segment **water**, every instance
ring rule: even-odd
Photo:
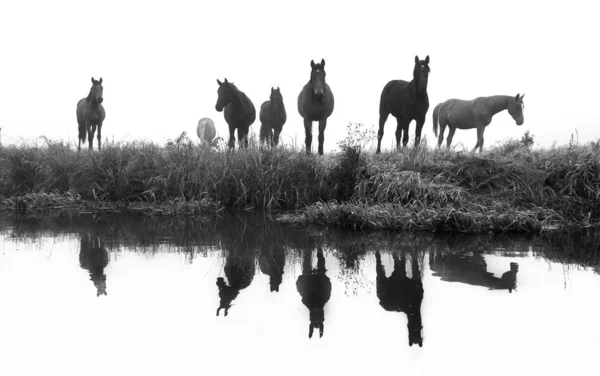
[[[175,375],[220,374],[303,375],[379,373],[490,375],[535,373],[597,374],[595,358],[600,339],[598,292],[600,288],[597,237],[579,235],[544,238],[529,236],[471,236],[432,234],[360,234],[328,229],[296,229],[264,221],[262,217],[249,214],[212,219],[179,218],[174,219],[121,216],[92,216],[31,219],[0,218],[0,375],[103,375],[114,374]],[[310,339],[311,318],[314,325]]]

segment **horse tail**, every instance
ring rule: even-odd
[[[438,120],[439,110],[442,104],[443,103],[440,103],[434,108],[432,117],[433,121],[433,130],[436,137],[438,136]]]

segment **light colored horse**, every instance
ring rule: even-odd
[[[213,120],[205,117],[199,120],[197,127],[197,134],[199,138],[202,145],[206,145],[211,146],[216,135],[216,129]]]
[[[438,148],[442,143],[446,126],[450,129],[447,138],[447,148],[449,148],[456,129],[477,129],[477,142],[472,152],[479,148],[480,153],[482,151],[484,140],[483,136],[485,128],[490,124],[494,115],[502,111],[507,110],[519,127],[524,123],[523,107],[524,109],[523,99],[524,95],[517,94],[516,97],[503,95],[484,97],[480,97],[470,100],[450,99],[437,105],[434,109],[433,114],[433,129],[437,138],[438,134],[438,124],[439,122],[440,132],[438,140]]]

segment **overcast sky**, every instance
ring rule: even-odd
[[[109,1],[4,1],[0,7],[0,124],[3,144],[42,136],[73,141],[77,140],[76,103],[90,92],[90,77],[103,78],[106,117],[102,137],[117,140],[150,140],[162,142],[186,131],[195,137],[196,122],[204,116],[214,119],[219,135],[228,136],[223,114],[216,112],[217,78],[233,81],[258,107],[268,98],[271,86],[280,86],[289,116],[281,136],[284,143],[304,143],[304,128],[297,110],[297,95],[310,76],[310,60],[326,59],[327,81],[334,92],[336,104],[325,134],[325,150],[335,150],[349,122],[377,126],[380,93],[387,82],[393,79],[411,80],[415,55],[431,57],[428,93],[431,104],[422,133],[433,143],[431,112],[436,103],[452,98],[471,99],[478,96],[525,93],[525,123],[519,128],[506,112],[497,115],[485,134],[485,147],[510,136],[521,137],[526,130],[533,132],[537,145],[565,144],[576,130],[582,143],[600,138],[597,86],[600,82],[597,13],[593,1],[510,1],[495,2],[471,1],[308,1]],[[454,140],[471,150],[476,140],[476,130],[457,131]],[[394,142],[395,118],[387,121],[382,147],[389,149]],[[259,117],[250,129],[258,133]],[[410,127],[412,145],[415,124]]]

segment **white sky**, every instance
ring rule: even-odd
[[[124,249],[110,253],[110,264],[105,268],[108,295],[99,297],[88,273],[79,266],[79,241],[77,237],[54,238],[43,237],[31,242],[15,242],[0,235],[0,331],[1,375],[78,375],[137,374],[152,375],[243,374],[258,372],[263,375],[382,374],[400,370],[404,374],[438,375],[442,374],[489,375],[524,374],[588,374],[597,367],[596,354],[600,336],[600,326],[594,325],[600,312],[597,294],[600,284],[600,275],[532,257],[519,258],[518,290],[510,294],[505,290],[493,291],[460,283],[445,282],[431,275],[427,260],[423,278],[424,298],[422,305],[424,345],[409,347],[405,314],[384,311],[379,305],[374,285],[375,261],[372,252],[361,262],[362,274],[355,279],[356,295],[342,293],[345,287],[337,260],[325,249],[327,273],[332,282],[332,296],[326,307],[324,337],[308,339],[309,314],[294,286],[302,267],[287,260],[283,282],[278,293],[270,293],[268,278],[258,270],[251,285],[241,291],[227,317],[215,316],[219,301],[215,278],[224,274],[220,267],[224,262],[218,251],[196,259],[190,265],[181,253],[158,252],[152,255]],[[487,255],[488,270],[500,276],[514,259]],[[386,274],[391,274],[392,261],[389,253],[382,253]]]
[[[77,140],[76,102],[90,92],[90,77],[103,77],[106,118],[103,128],[103,138],[118,140],[146,139],[162,142],[185,131],[194,136],[197,120],[206,116],[214,119],[219,135],[228,136],[223,114],[215,111],[217,79],[228,78],[250,97],[257,108],[268,98],[271,86],[280,86],[288,114],[282,141],[304,143],[304,132],[296,101],[299,92],[310,76],[310,60],[326,59],[327,80],[335,96],[336,106],[325,133],[325,150],[333,150],[344,136],[348,122],[377,125],[380,92],[390,79],[411,79],[415,55],[431,57],[431,72],[428,90],[431,104],[422,133],[433,143],[431,112],[436,103],[452,98],[471,99],[478,96],[525,93],[525,123],[519,129],[507,113],[498,114],[485,133],[486,146],[510,136],[519,137],[529,129],[539,145],[565,144],[576,129],[581,143],[600,137],[596,89],[600,83],[600,50],[596,47],[600,31],[594,1],[513,1],[491,2],[475,1],[312,1],[139,1],[4,1],[0,6],[0,124],[3,144],[44,135],[52,139]],[[469,150],[475,145],[476,131],[457,131],[454,143],[463,142]],[[395,119],[389,117],[382,146],[388,150],[394,142]],[[259,132],[258,118],[250,130]],[[414,122],[410,128],[413,144]]]

